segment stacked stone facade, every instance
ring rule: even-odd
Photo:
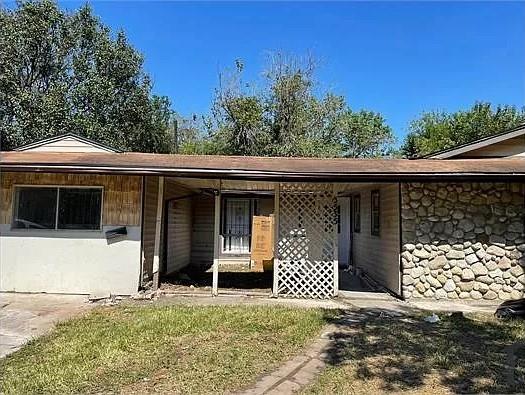
[[[402,284],[404,297],[429,297],[439,299],[515,299],[523,297],[525,285],[525,237],[524,233],[525,199],[525,186],[520,183],[404,183],[401,187],[402,249]]]

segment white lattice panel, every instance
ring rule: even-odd
[[[332,184],[282,183],[279,188],[279,215],[277,251],[277,296],[283,296],[305,298],[329,298],[334,295],[336,276],[335,270],[337,257],[336,201]]]

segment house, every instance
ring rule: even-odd
[[[160,278],[189,268],[210,272],[210,288],[214,295],[221,292],[222,268],[250,264],[253,215],[273,215],[275,225],[272,294],[279,297],[327,298],[338,295],[340,268],[349,267],[368,276],[400,298],[510,299],[523,296],[525,257],[525,126],[508,132],[421,159],[337,159],[194,156],[114,152],[86,139],[75,139],[74,148],[69,151],[61,138],[43,141],[22,150],[0,153],[1,206],[0,211],[0,292],[100,293],[131,294],[150,281],[156,287]]]

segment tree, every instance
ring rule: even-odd
[[[207,124],[209,133],[212,137],[216,152],[224,154],[251,155],[256,154],[259,147],[266,142],[266,126],[264,122],[264,104],[259,96],[253,92],[247,91],[245,87],[249,88],[249,84],[243,83],[242,74],[244,66],[241,60],[237,60],[233,71],[226,70],[219,75],[219,86],[215,92],[215,98],[212,108],[212,115]]]
[[[490,103],[482,102],[477,102],[468,110],[451,113],[441,112],[424,112],[421,117],[411,122],[408,134],[401,149],[403,155],[407,157],[416,157],[449,148],[510,129],[519,125],[525,123],[525,108],[519,109],[513,106],[504,106],[498,105],[495,109]]]
[[[110,30],[97,19],[87,5],[72,14],[65,13],[51,0],[19,2],[15,10],[0,8],[0,128],[2,149],[7,150],[29,142],[70,132],[84,136],[123,150],[153,152],[167,152],[171,150],[172,142],[168,127],[171,114],[169,99],[163,97],[157,97],[151,94],[151,82],[143,70],[143,57],[128,43],[124,33],[120,32],[113,38]]]
[[[356,112],[348,109],[337,119],[337,129],[341,136],[342,153],[344,157],[365,158],[384,156],[390,154],[394,140],[392,131],[390,127],[386,125],[384,118],[379,113],[363,110]]]
[[[185,152],[194,153],[278,156],[309,156],[322,157],[355,156],[360,157],[382,155],[393,142],[392,132],[380,115],[372,112],[364,111],[354,113],[347,107],[343,97],[327,92],[316,93],[317,84],[315,78],[316,63],[310,55],[303,59],[278,53],[270,56],[261,88],[255,89],[256,84],[245,82],[242,77],[244,65],[239,59],[234,70],[221,73],[210,117],[206,118],[207,134],[186,147]]]

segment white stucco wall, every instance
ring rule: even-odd
[[[33,292],[87,294],[100,293],[110,293],[120,295],[127,295],[137,292],[139,284],[140,260],[141,253],[140,248],[141,226],[127,226],[127,235],[107,242],[104,232],[119,226],[104,226],[103,231],[10,230],[11,225],[0,225],[0,291]]]

